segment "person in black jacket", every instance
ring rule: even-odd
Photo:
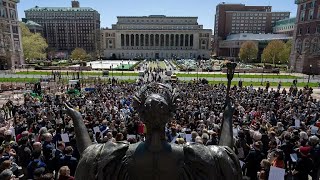
[[[250,151],[248,155],[245,159],[244,162],[246,163],[245,165],[245,169],[246,167],[247,171],[246,175],[252,180],[257,180],[257,173],[260,169],[260,163],[263,159],[264,156],[262,152],[261,151],[261,146],[262,144],[260,140],[259,142],[255,142],[253,145],[253,147]]]
[[[300,147],[299,150],[301,157],[297,159],[296,165],[292,173],[294,176],[296,180],[308,180],[308,176],[313,168],[313,162],[311,158],[310,157],[310,153],[311,147]]]
[[[68,166],[70,169],[70,175],[73,176],[74,176],[75,172],[78,162],[78,160],[74,157],[72,156],[73,152],[73,148],[71,146],[67,146],[65,149],[65,156],[61,158],[60,159],[60,163],[61,161],[60,167],[64,166]]]

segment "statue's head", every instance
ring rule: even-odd
[[[164,126],[170,119],[172,115],[175,110],[175,103],[177,98],[177,94],[173,88],[170,85],[158,83],[151,83],[144,86],[135,94],[134,98],[134,102],[133,106],[138,113],[142,121],[153,128],[160,128]]]

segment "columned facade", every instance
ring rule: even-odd
[[[210,42],[211,34],[211,30],[207,29],[203,29],[201,25],[198,25],[196,17],[177,17],[155,16],[145,16],[141,17],[118,17],[118,24],[111,26],[114,28],[102,30],[102,37],[107,40],[101,42],[107,42],[102,45],[106,59],[115,56],[119,59],[168,59],[172,58],[176,59],[189,58],[210,58],[211,50]],[[109,43],[109,40],[115,40],[115,46]],[[114,33],[114,37],[108,35]]]

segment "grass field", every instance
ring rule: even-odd
[[[16,73],[16,74],[25,75],[51,75],[52,73],[48,71],[28,71],[30,72],[25,71],[21,71]],[[83,75],[88,76],[97,76],[102,75],[102,72],[83,72]],[[138,76],[138,73],[133,72],[129,72],[123,71],[123,76]],[[122,72],[116,71],[118,72],[115,72],[109,71],[109,75],[110,77],[113,73],[113,76],[122,76]],[[75,71],[70,71],[68,74],[70,76],[72,76],[72,73]],[[61,72],[62,75],[67,75],[67,73],[68,72]]]
[[[251,84],[255,87],[259,86],[266,86],[266,83],[265,82],[261,84],[261,82],[243,82],[243,86],[250,86]],[[227,81],[209,81],[209,84],[217,84],[222,83],[227,84]],[[288,82],[285,82],[281,83],[282,87],[290,87],[294,84]],[[317,83],[309,83],[309,87],[314,87],[312,88],[319,87],[319,84]],[[300,82],[302,83],[297,83],[297,87],[304,87],[308,84],[306,83]],[[270,82],[270,86],[273,87],[277,87],[278,85],[278,83],[276,82]],[[238,85],[238,82],[233,80],[232,85]]]
[[[278,79],[301,79],[302,77],[295,76],[289,75],[271,75],[265,74],[264,73],[263,78],[268,78],[273,79],[271,78]],[[198,77],[201,78],[225,78],[227,77],[226,74],[198,74]],[[239,77],[236,73],[234,76],[236,78],[257,78],[261,79],[262,77],[262,75],[254,75],[246,74],[248,75],[240,74]],[[197,77],[197,74],[179,73],[178,72],[177,77]]]

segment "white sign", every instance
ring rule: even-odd
[[[94,127],[93,129],[95,134],[98,132],[100,132],[100,128],[98,127]]]
[[[128,133],[127,137],[127,141],[129,139],[136,139],[136,135],[129,135]]]
[[[295,127],[300,128],[300,120],[299,119],[295,119]]]
[[[240,164],[241,168],[243,167],[244,163],[244,162],[240,160]]]
[[[65,134],[61,134],[61,138],[63,142],[68,143],[66,142],[70,142],[69,136],[66,132]]]
[[[315,126],[311,126],[311,134],[316,134],[317,133],[319,128]]]
[[[270,168],[269,176],[269,180],[284,180],[285,174],[285,169],[279,168],[272,166]]]
[[[191,142],[192,138],[191,134],[186,134],[186,142]]]
[[[296,153],[292,153],[294,154],[290,154],[290,156],[293,162],[297,162],[297,160],[298,158]]]

